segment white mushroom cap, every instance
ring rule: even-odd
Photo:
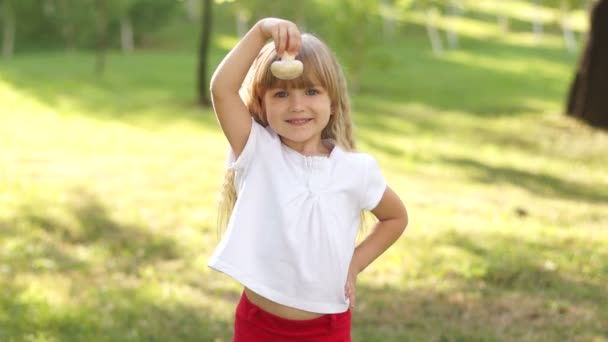
[[[295,59],[295,56],[285,52],[281,60],[273,62],[270,68],[273,75],[277,78],[284,80],[290,80],[296,78],[302,74],[303,70],[303,65],[301,61]]]

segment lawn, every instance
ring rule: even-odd
[[[608,341],[608,134],[591,129],[561,114],[576,58],[553,44],[538,46],[515,43],[517,39],[461,36],[462,48],[434,57],[420,29],[386,53],[381,45],[370,47],[370,56],[377,52],[384,62],[372,63],[362,71],[359,91],[353,97],[358,149],[376,155],[391,186],[401,195],[410,213],[410,224],[404,236],[359,278],[353,333],[356,341]],[[215,202],[222,176],[227,145],[210,110],[194,106],[195,56],[189,52],[145,51],[128,56],[111,54],[107,72],[100,80],[93,73],[93,56],[86,53],[50,53],[23,55],[0,64],[0,341],[230,341],[233,310],[242,289],[227,277],[210,270],[205,264],[218,240],[215,224]],[[227,48],[218,36],[212,61],[215,66]]]

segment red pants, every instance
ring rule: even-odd
[[[236,309],[235,326],[233,342],[294,342],[298,341],[321,342],[351,342],[351,336],[350,332],[351,326],[351,310],[338,314],[327,314],[317,318],[309,320],[290,320],[268,313],[249,301],[244,292]]]

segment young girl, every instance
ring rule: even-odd
[[[231,147],[223,196],[223,207],[229,215],[227,230],[209,262],[209,266],[234,278],[245,287],[236,311],[234,341],[350,341],[351,311],[355,303],[355,286],[357,275],[397,240],[407,225],[407,213],[399,197],[387,186],[375,160],[370,155],[354,152],[350,107],[344,76],[339,65],[327,46],[314,36],[300,33],[295,24],[286,20],[267,18],[256,23],[219,65],[212,78],[211,89],[214,108],[221,127]],[[300,77],[287,81],[275,78],[270,71],[270,65],[288,52],[303,63],[304,71]],[[366,239],[355,248],[355,241],[363,210],[370,210],[379,221]]]

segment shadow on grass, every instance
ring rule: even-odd
[[[149,231],[140,226],[117,222],[95,196],[82,190],[76,190],[70,197],[74,202],[60,205],[33,200],[31,205],[23,206],[8,218],[0,222],[0,239],[3,243],[0,253],[0,341],[48,340],[53,341],[228,341],[232,330],[232,322],[218,315],[214,307],[222,301],[232,305],[233,298],[206,299],[220,293],[208,288],[200,278],[200,271],[193,269],[187,252],[182,251],[174,239]],[[176,262],[183,266],[176,268],[166,268],[161,265]],[[145,270],[152,270],[152,275],[146,274]]]
[[[103,205],[91,194],[77,193],[78,203],[68,208],[69,216],[80,223],[69,226],[60,219],[45,219],[44,206],[23,209],[10,221],[0,222],[2,240],[23,236],[37,254],[16,248],[2,250],[4,267],[0,270],[0,341],[39,339],[66,341],[229,341],[232,321],[216,314],[213,307],[226,304],[231,307],[237,302],[233,292],[218,291],[201,279],[194,288],[187,278],[179,277],[149,281],[133,271],[140,266],[184,257],[171,239],[156,237],[139,227],[122,224],[112,219]],[[354,317],[353,333],[356,341],[382,341],[571,340],[579,338],[585,340],[608,335],[601,323],[608,320],[607,291],[601,285],[606,276],[601,265],[592,265],[592,275],[572,272],[578,265],[563,268],[558,260],[555,268],[544,267],[544,258],[557,249],[576,254],[574,262],[583,262],[603,248],[598,244],[575,241],[573,246],[522,240],[495,232],[474,236],[457,231],[449,231],[430,243],[461,249],[482,264],[481,271],[467,275],[445,262],[425,267],[423,278],[437,280],[407,290],[390,285],[376,286],[363,282],[358,285],[358,302]],[[59,299],[59,305],[52,296],[38,294],[35,289],[46,284],[27,283],[23,277],[40,277],[45,270],[29,265],[30,261],[42,257],[54,260],[59,266],[46,275],[70,279],[69,298]],[[109,251],[108,261],[112,260],[118,267],[91,264],[77,258],[70,249],[76,245],[101,247]],[[162,288],[163,281],[172,282],[175,293]],[[444,257],[429,248],[424,257]],[[178,292],[180,287],[189,287],[189,292]],[[7,262],[10,269],[8,274],[4,268]],[[438,267],[448,270],[437,272]]]
[[[476,160],[464,158],[454,158],[444,157],[441,162],[466,170],[468,176],[476,181],[490,185],[502,184],[506,183],[520,187],[540,196],[559,198],[566,198],[575,201],[585,201],[600,204],[608,204],[608,192],[603,188],[590,184],[583,184],[561,179],[557,177],[541,173],[534,173],[510,167],[503,167],[491,166],[483,163]]]
[[[35,243],[37,247],[32,247],[24,251],[17,251],[11,256],[17,265],[25,266],[29,265],[35,269],[37,265],[27,262],[32,258],[39,257],[51,260],[62,269],[81,269],[87,267],[86,263],[69,256],[63,251],[72,248],[94,248],[108,255],[108,267],[125,272],[131,272],[144,265],[163,260],[177,259],[181,256],[176,241],[152,233],[145,228],[134,225],[120,223],[113,219],[108,211],[96,197],[83,190],[77,190],[72,196],[74,202],[68,208],[58,208],[38,203],[22,207],[19,213],[9,222],[1,224],[8,226],[14,224],[30,230],[30,243]],[[57,209],[66,212],[58,218],[48,212],[57,212]],[[13,230],[13,234],[20,230]]]
[[[172,302],[143,295],[140,290],[135,288],[107,287],[96,289],[82,289],[89,297],[87,301],[77,306],[58,308],[42,300],[36,300],[28,297],[26,287],[14,285],[6,281],[0,281],[2,288],[0,295],[0,341],[26,341],[30,340],[63,341],[229,341],[232,329],[232,323],[218,319],[203,307],[178,301]]]
[[[389,286],[375,286],[365,283],[359,284],[357,305],[353,324],[356,340],[369,341],[542,341],[604,339],[608,337],[608,330],[602,323],[608,319],[608,291],[600,285],[607,275],[574,275],[567,271],[543,267],[543,254],[553,251],[556,246],[533,243],[495,234],[475,238],[460,232],[451,232],[442,237],[436,244],[450,246],[474,255],[486,265],[484,271],[476,275],[465,275],[456,270],[442,274],[435,283],[413,289],[404,290]],[[600,248],[599,244],[580,248],[577,253],[593,255],[595,249]],[[432,266],[426,272],[435,273]]]

